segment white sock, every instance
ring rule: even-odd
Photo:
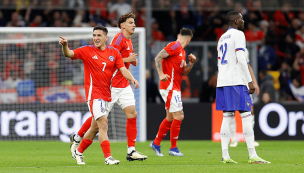
[[[252,119],[251,112],[243,112],[245,113],[241,113],[242,120],[243,132],[247,146],[249,154],[249,155],[251,158],[255,158],[258,157],[254,146],[254,134],[252,126]]]
[[[255,117],[252,113],[252,126],[254,130],[255,121]]]
[[[74,139],[76,142],[80,142],[82,139],[77,133],[74,137]]]
[[[129,155],[134,149],[135,151],[135,147],[128,147],[127,152]]]
[[[80,153],[77,148],[76,150],[75,150],[77,155],[82,156],[83,154],[84,153]]]
[[[229,154],[228,147],[230,140],[230,127],[231,119],[234,119],[234,113],[232,112],[224,112],[223,114],[223,118],[221,128],[221,132],[220,130],[221,136],[221,142],[222,152],[222,156],[224,159],[228,159],[230,158]]]
[[[236,125],[235,118],[231,118],[230,127],[230,132],[231,140],[233,141],[237,141],[236,136]]]

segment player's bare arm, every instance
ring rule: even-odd
[[[185,61],[183,73],[186,74],[188,74],[191,70],[193,67],[194,63],[196,60],[195,54],[194,56],[192,53],[189,55],[188,56],[189,62],[187,65]]]
[[[60,40],[59,39],[59,44],[62,45],[62,51],[64,56],[69,58],[73,58],[74,56],[74,51],[69,49],[68,44],[68,42],[66,38],[59,36]]]
[[[255,87],[255,91],[257,95],[258,97],[260,93],[260,91],[257,81],[255,77],[251,66],[250,65],[249,63],[248,65],[249,71],[253,81],[253,83]]]
[[[125,58],[123,58],[124,63],[131,62],[136,62],[137,58],[137,54],[133,53],[130,53],[129,57]]]
[[[123,67],[119,69],[123,76],[127,79],[131,81],[131,82],[135,87],[136,90],[139,86],[139,83],[138,82],[129,71],[126,67]]]
[[[163,81],[167,81],[170,76],[166,74],[163,73],[162,66],[162,59],[169,57],[169,55],[165,49],[162,49],[155,58],[155,65],[159,75],[160,80]]]

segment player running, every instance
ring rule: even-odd
[[[244,28],[244,21],[242,15],[238,12],[232,11],[227,14],[226,18],[229,28],[220,38],[217,46],[218,56],[218,73],[216,97],[216,110],[223,110],[223,119],[221,127],[222,163],[237,163],[230,158],[228,150],[228,147],[230,139],[230,129],[231,119],[234,119],[235,110],[239,110],[242,120],[243,132],[249,153],[248,163],[263,163],[267,164],[272,163],[259,157],[256,152],[254,144],[254,134],[252,126],[251,106],[252,102],[249,94],[253,94],[255,90],[245,57],[244,53],[246,46],[246,42],[244,33],[240,31]]]
[[[111,89],[112,101],[108,103],[108,110],[111,111],[112,107],[116,103],[120,106],[126,115],[127,119],[126,125],[127,143],[127,155],[126,159],[129,161],[139,160],[143,160],[147,159],[147,156],[141,154],[135,150],[135,145],[137,133],[137,113],[135,109],[135,101],[134,94],[131,88],[127,79],[125,79],[120,71],[117,71],[117,74],[116,71],[112,80],[112,85]],[[110,45],[118,50],[121,54],[126,68],[129,69],[130,64],[136,67],[138,62],[137,55],[133,51],[133,46],[131,36],[134,32],[136,26],[134,21],[135,15],[131,12],[121,16],[118,20],[117,26],[121,29],[121,32],[115,35]],[[71,136],[71,154],[77,148],[83,136],[90,127],[91,125],[91,118],[89,118],[82,126],[78,133]]]
[[[170,129],[170,135],[171,147],[169,151],[169,155],[176,156],[184,156],[177,147],[177,142],[180,130],[181,123],[184,118],[184,114],[183,109],[181,98],[181,81],[182,73],[188,74],[192,68],[196,58],[193,54],[188,55],[189,63],[186,63],[186,53],[184,49],[189,43],[192,39],[193,35],[191,30],[187,28],[182,28],[179,33],[176,41],[170,43],[163,49],[159,53],[155,58],[155,62],[157,70],[159,75],[160,83],[159,89],[162,97],[165,103],[166,117],[160,125],[156,138],[150,143],[150,147],[153,149],[157,156],[163,156],[160,148],[162,147],[159,145]]]
[[[107,133],[108,129],[108,123],[107,116],[109,112],[108,105],[111,100],[111,93],[110,89],[112,76],[117,68],[125,78],[129,80],[138,88],[138,82],[126,68],[124,65],[122,58],[118,50],[105,44],[108,38],[107,36],[108,30],[102,26],[96,26],[93,30],[93,39],[94,45],[85,46],[72,50],[68,49],[68,41],[62,37],[58,44],[62,45],[62,49],[64,56],[73,59],[80,59],[83,61],[85,72],[85,88],[86,98],[89,109],[94,117],[91,121],[91,127],[85,134],[82,141],[76,150],[72,154],[73,158],[76,159],[78,164],[86,164],[83,160],[83,153],[92,143],[97,133],[99,133],[99,141],[105,157],[105,164],[118,164],[121,162],[113,158],[111,154],[110,144]]]

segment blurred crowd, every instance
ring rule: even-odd
[[[175,41],[180,28],[185,27],[191,28],[194,34],[193,41],[217,41],[222,34],[228,29],[225,19],[226,12],[233,10],[240,12],[243,16],[245,23],[244,33],[248,42],[259,42],[257,53],[258,57],[258,74],[257,78],[261,86],[267,86],[265,90],[269,95],[268,102],[275,101],[291,101],[295,100],[289,85],[291,83],[298,88],[304,85],[304,1],[286,0],[170,0],[156,0],[151,2],[152,10],[151,31],[152,40],[151,49],[156,41]],[[116,27],[116,21],[119,16],[130,11],[136,14],[136,26],[141,27],[146,27],[146,5],[144,0],[24,0],[0,0],[0,27],[92,27],[98,24]],[[80,61],[71,62],[62,57],[60,47],[50,43],[33,43],[22,45],[0,45],[1,56],[0,61],[0,88],[15,88],[20,80],[31,79],[35,81],[35,87],[82,84],[83,69]],[[213,101],[215,92],[216,70],[213,70],[208,81],[200,81],[200,91],[189,95],[193,97],[199,97],[201,101]],[[75,41],[70,44],[75,48],[85,44],[80,41]],[[147,81],[153,85],[153,72]],[[208,59],[214,59],[215,55],[208,53]],[[155,101],[155,97],[150,100]]]

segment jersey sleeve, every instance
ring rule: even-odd
[[[241,50],[245,52],[246,45],[246,41],[245,36],[243,32],[239,31],[235,36],[235,41],[234,39],[235,45],[235,51],[239,51]]]
[[[248,49],[246,47],[245,50],[245,57],[247,64],[250,64],[249,55]]]
[[[174,43],[176,44],[171,43],[169,44],[165,47],[164,46],[164,51],[165,49],[170,56],[177,55],[179,53],[180,45],[179,43]]]
[[[120,53],[124,47],[124,41],[123,43],[122,38],[123,40],[122,35],[117,36],[119,37],[114,37],[110,45],[109,46],[116,48]]]
[[[70,59],[73,59],[71,60],[79,59],[83,60],[84,56],[84,54],[85,50],[83,49],[87,49],[86,45],[85,47],[80,47],[76,49],[72,50],[74,51],[74,57]]]

